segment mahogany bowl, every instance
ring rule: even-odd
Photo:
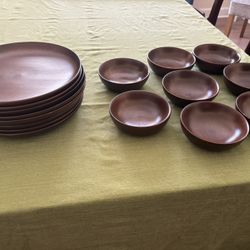
[[[196,61],[195,57],[189,52],[183,49],[182,49],[175,47],[161,47],[151,50],[148,54],[148,63],[151,68],[157,75],[162,77],[168,73],[175,70],[186,69],[192,69]]]
[[[239,54],[233,49],[229,47],[223,45],[217,44],[202,44],[194,48],[193,54],[195,55],[196,59],[196,63],[199,69],[207,73],[218,74],[222,74],[223,70],[226,66],[234,63],[238,63],[241,59]]]
[[[178,106],[183,107],[193,102],[202,101],[210,101],[214,99],[218,95],[219,91],[219,86],[216,80],[204,73],[196,71],[186,70],[179,70],[168,73],[163,79],[162,82],[163,89],[168,98],[175,104]]]
[[[250,91],[250,63],[236,63],[238,64],[233,64],[226,67],[223,72],[224,77],[224,81],[227,87],[234,95],[238,95],[244,92],[249,91]]]
[[[163,128],[169,119],[171,114],[171,107],[165,99],[158,95],[147,91],[139,90],[131,90],[118,95],[112,100],[109,108],[109,112],[112,119],[115,125],[121,130],[129,134],[139,136],[143,136],[150,135],[156,133]]]
[[[146,82],[149,76],[149,73],[147,65],[137,60],[129,58],[116,58],[107,61],[101,64],[99,68],[99,76],[104,85],[110,90],[116,92],[124,92],[124,91],[140,89]]]
[[[250,91],[247,92],[245,92],[240,95],[236,98],[236,102],[235,104],[236,108],[247,120],[250,125]]]
[[[192,103],[186,106],[182,111],[180,115],[180,120],[182,129],[184,133],[191,142],[203,148],[216,151],[228,149],[233,147],[241,143],[247,136],[249,132],[249,126],[247,120],[239,112],[232,108],[226,105],[220,103],[212,102],[200,102]]]

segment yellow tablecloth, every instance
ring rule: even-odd
[[[97,73],[99,65],[106,60],[116,57],[130,57],[146,62],[147,53],[150,49],[161,46],[177,46],[191,51],[197,45],[203,43],[220,43],[237,49],[242,56],[242,61],[250,61],[247,56],[219,31],[212,26],[183,0],[88,0],[80,1],[74,0],[8,1],[2,0],[0,14],[0,43],[20,41],[45,41],[59,44],[71,48],[80,56],[87,75],[85,96],[82,106],[72,119],[48,133],[37,136],[19,139],[0,138],[0,249],[48,250],[91,249],[123,250],[127,249],[188,250],[208,250],[250,249],[250,138],[236,148],[225,152],[210,152],[200,149],[189,142],[181,131],[179,120],[180,109],[173,106],[173,113],[166,127],[159,133],[151,137],[138,138],[126,135],[117,130],[110,118],[108,112],[109,102],[116,95],[108,91],[100,81]],[[144,88],[166,98],[161,87],[161,79],[152,73]],[[234,107],[234,98],[225,87],[221,77],[217,77],[221,90],[216,100]]]

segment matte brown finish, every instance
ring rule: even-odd
[[[140,136],[144,136],[153,134],[157,132],[164,127],[166,123],[170,117],[171,113],[171,108],[169,104],[161,97],[153,93],[145,91],[139,90],[125,92],[115,97],[111,102],[109,110],[112,119],[116,126],[123,131],[132,135]]]
[[[180,115],[180,120],[182,128],[184,133],[190,141],[199,146],[211,150],[222,150],[231,148],[237,145],[243,141],[247,136],[249,132],[249,126],[245,118],[237,111],[230,107],[223,104],[212,102],[197,102],[187,105],[182,111]]]
[[[173,47],[160,47],[150,51],[148,54],[148,62],[152,70],[158,75],[162,77],[168,73],[175,70],[186,69],[192,69],[196,61],[194,56],[189,52],[185,50],[179,48]]]
[[[170,100],[175,104],[181,107],[185,106],[190,103],[200,101],[209,101],[214,99],[218,95],[219,91],[219,86],[215,79],[204,73],[195,71],[185,70],[179,70],[177,71],[171,72],[166,75],[165,76],[162,81],[163,90]]]
[[[238,63],[240,60],[240,55],[233,49],[229,47],[223,45],[217,44],[203,44],[196,47],[195,46],[194,52],[193,52],[196,58],[196,63],[200,70],[208,73],[217,74],[222,74],[223,70],[226,66],[234,63]]]
[[[236,98],[236,104],[235,102],[236,109],[240,112],[241,112],[242,116],[243,114],[244,116],[247,120],[250,125],[250,91],[246,92],[245,92],[240,95]]]
[[[238,64],[233,64],[226,67],[223,72],[224,77],[224,81],[226,85],[231,92],[236,95],[238,95],[242,93],[250,90],[250,63],[236,63]]]
[[[106,87],[112,91],[117,92],[121,92],[131,90],[140,89],[145,83],[149,77],[149,73],[147,65],[137,60],[128,58],[116,58],[107,61],[102,64],[99,68],[99,76],[102,81]]]
[[[0,48],[0,70],[1,74],[0,81],[0,106],[15,106],[40,100],[51,96],[65,88],[73,81],[76,79],[81,68],[80,60],[76,54],[70,50],[61,46],[53,44],[36,42],[25,42],[23,43],[16,43],[1,45]]]

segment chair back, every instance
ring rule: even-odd
[[[214,0],[214,2],[210,13],[207,19],[208,19],[209,22],[215,26],[216,23],[219,15],[220,10],[224,0]]]

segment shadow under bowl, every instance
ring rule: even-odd
[[[189,52],[183,49],[178,48],[174,47],[161,47],[151,50],[148,54],[148,63],[151,68],[157,75],[162,77],[168,73],[175,70],[186,69],[192,69],[196,61],[194,56]]]
[[[163,90],[167,96],[172,102],[178,106],[183,107],[193,102],[202,101],[210,101],[214,99],[218,95],[219,91],[219,86],[215,79],[204,73],[195,71],[185,70],[179,70],[177,71],[171,72],[166,75],[165,76],[162,81]]]
[[[199,69],[207,73],[218,74],[222,74],[223,70],[226,66],[234,63],[238,63],[241,59],[239,54],[233,49],[229,47],[223,45],[217,44],[203,44],[194,48],[193,54],[195,55],[196,59],[196,63]]]
[[[111,118],[117,127],[121,130],[129,134],[139,136],[144,136],[153,134],[157,132],[165,126],[170,117],[171,113],[171,108],[167,101],[163,98],[153,93],[141,90],[134,90],[125,92],[115,97],[111,102],[109,110]]]
[[[182,129],[184,133],[191,142],[203,148],[216,151],[229,149],[241,143],[247,136],[249,132],[249,126],[245,118],[237,111],[230,107],[226,105],[214,102],[197,102],[187,105],[182,111],[180,115],[180,120]]]
[[[236,98],[236,102],[235,104],[236,108],[247,120],[250,125],[250,91],[247,92],[245,92],[240,95]]]
[[[140,89],[146,82],[149,76],[149,73],[147,65],[137,60],[128,58],[117,58],[106,61],[99,67],[99,76],[101,80],[108,89],[115,92],[124,92],[124,91]]]
[[[244,92],[249,91],[250,91],[250,63],[236,63],[238,64],[233,64],[226,67],[223,72],[224,77],[224,81],[227,87],[234,95],[238,95]]]

